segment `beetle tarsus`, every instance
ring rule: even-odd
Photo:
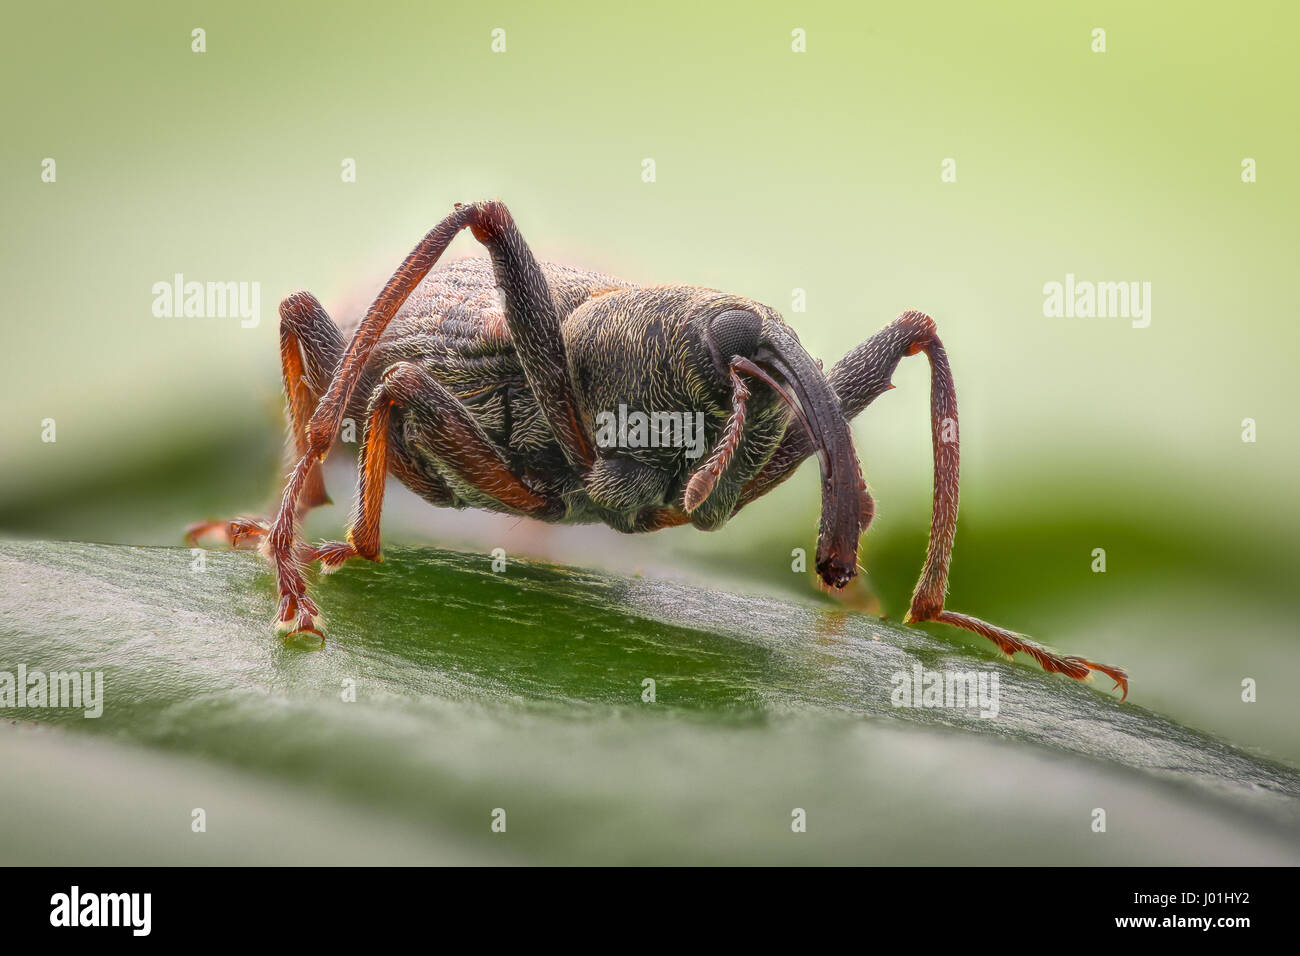
[[[186,544],[192,547],[198,547],[200,541],[206,539],[216,540],[226,547],[241,550],[252,550],[257,548],[256,540],[269,532],[269,525],[265,520],[253,518],[238,518],[230,520],[210,520],[193,523],[186,528],[184,539]]]
[[[350,558],[358,556],[357,549],[347,542],[332,541],[334,542],[322,542],[315,547],[312,554],[314,558],[320,561],[322,574],[330,574],[337,570]]]
[[[323,618],[318,607],[305,592],[298,594],[286,594],[282,596],[277,613],[276,630],[285,635],[286,641],[302,633],[309,633],[319,637],[323,646],[325,635],[325,628]]]
[[[1121,668],[1101,664],[1081,657],[1060,655],[1041,644],[1016,633],[965,614],[944,610],[940,610],[921,617],[914,610],[909,613],[904,623],[917,623],[923,620],[931,620],[972,631],[990,640],[1009,658],[1016,653],[1025,653],[1034,659],[1048,673],[1059,673],[1077,680],[1090,681],[1094,672],[1104,673],[1115,681],[1115,688],[1122,689],[1121,702],[1126,699],[1128,691],[1128,674]]]

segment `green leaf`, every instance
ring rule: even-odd
[[[0,732],[0,843],[6,863],[419,862],[1297,863],[1300,776],[1104,692],[925,631],[891,625],[848,611],[516,561],[494,574],[489,556],[430,550],[390,550],[381,566],[356,563],[313,584],[330,632],[323,649],[286,642],[271,629],[276,594],[268,565],[253,553],[204,552],[202,571],[189,550],[0,541],[0,670],[102,671],[104,714],[92,720],[71,709],[6,709]],[[895,707],[895,682],[918,667],[943,672],[985,672],[998,676],[997,717],[981,717],[977,709]],[[790,829],[796,807],[806,812],[807,832]],[[205,811],[206,833],[190,828],[194,809]],[[506,811],[506,833],[490,829],[497,808]],[[1105,810],[1106,832],[1092,831],[1097,809]],[[646,679],[654,681],[654,703],[642,700]]]

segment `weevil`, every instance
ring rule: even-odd
[[[1006,654],[1027,653],[1046,670],[1081,680],[1104,672],[1128,695],[1127,675],[1122,669],[1055,652],[1023,636],[944,607],[958,508],[959,449],[956,395],[949,361],[930,315],[907,310],[824,372],[776,310],[741,296],[689,285],[643,285],[536,259],[502,201],[460,204],[421,239],[388,281],[348,339],[310,292],[295,292],[279,306],[281,360],[295,460],[274,518],[199,523],[188,530],[190,542],[216,533],[235,546],[257,545],[274,566],[279,596],[277,625],[283,632],[325,637],[321,614],[307,587],[304,568],[315,561],[328,573],[352,558],[380,561],[380,507],[389,473],[434,506],[479,508],[551,522],[602,523],[623,533],[649,532],[686,524],[713,530],[791,476],[806,458],[816,455],[821,478],[821,511],[814,569],[827,588],[841,589],[858,573],[858,542],[874,514],[848,423],[888,389],[901,358],[924,353],[931,366],[931,427],[934,459],[932,515],[926,559],[904,623],[941,622],[981,634]],[[364,423],[358,466],[358,494],[345,541],[308,545],[298,539],[297,525],[306,510],[329,502],[320,468],[346,416]],[[617,411],[646,417],[687,414],[702,422],[707,457],[671,441],[598,440],[596,421]],[[434,267],[453,239],[467,227],[489,255]]]

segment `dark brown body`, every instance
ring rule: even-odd
[[[625,478],[615,496],[572,473],[529,385],[510,335],[490,260],[476,257],[432,270],[393,318],[366,365],[348,413],[361,422],[366,401],[386,369],[401,361],[417,364],[459,398],[526,483],[564,506],[541,517],[554,522],[606,524],[622,532],[651,531],[661,510],[680,502],[693,468],[701,464],[673,448],[602,448],[598,468]],[[561,327],[581,414],[592,423],[601,411],[704,411],[704,447],[716,445],[730,412],[730,391],[714,374],[696,317],[705,309],[740,304],[777,316],[764,306],[713,290],[684,286],[640,287],[607,275],[541,262],[561,319]],[[525,513],[465,483],[419,440],[422,423],[412,421],[409,414],[394,414],[391,428],[397,475],[433,505]],[[733,514],[742,488],[767,462],[791,424],[791,414],[768,392],[754,399],[745,426],[742,456],[689,520],[702,529],[718,528]]]

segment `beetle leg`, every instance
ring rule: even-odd
[[[561,328],[561,316],[543,272],[503,203],[491,201],[475,204],[471,228],[476,238],[488,248],[499,287],[503,291],[507,326],[526,379],[569,465],[579,475],[586,476],[596,460],[594,439],[580,415]]]
[[[1018,634],[967,615],[945,610],[944,603],[958,508],[959,452],[957,407],[954,384],[948,360],[932,319],[924,313],[910,310],[850,352],[834,366],[829,376],[847,420],[853,418],[892,386],[891,378],[901,358],[924,352],[932,365],[931,425],[934,454],[934,483],[932,517],[925,564],[911,600],[906,622],[937,621],[970,630],[989,639],[1008,655],[1020,652],[1030,655],[1047,671],[1087,680],[1093,670],[1110,676],[1127,697],[1128,679],[1125,670],[1078,657],[1062,656]],[[791,428],[762,472],[744,488],[737,510],[788,478],[813,449],[804,431]]]
[[[285,298],[279,305],[282,375],[287,402],[292,446],[299,457],[307,452],[307,426],[320,395],[328,385],[334,368],[344,349],[343,335],[316,298],[310,292],[300,291]],[[215,539],[226,545],[237,549],[257,546],[255,541],[269,533],[270,522],[256,518],[242,517],[232,520],[213,520],[197,522],[186,528],[185,541],[193,546],[203,538]],[[318,463],[309,473],[298,507],[300,512],[318,506],[332,503],[325,489],[321,469]]]
[[[900,359],[919,350],[918,343],[934,337],[934,321],[920,312],[906,312],[842,358],[832,369],[828,378],[838,397],[846,419],[851,421],[879,396],[894,387],[890,381]],[[761,472],[748,483],[738,504],[737,509],[763,495],[790,477],[801,463],[812,453],[812,444],[804,430],[790,429],[776,451]]]
[[[464,404],[441,383],[413,363],[400,362],[388,367],[369,401],[360,458],[357,501],[345,542],[323,542],[310,553],[321,561],[324,572],[332,571],[354,556],[380,562],[380,517],[386,477],[389,471],[399,472],[391,446],[395,430],[406,428],[412,442],[427,450],[458,484],[474,488],[519,513],[534,515],[559,507],[563,503],[540,495],[522,482]],[[393,422],[394,409],[403,417]]]
[[[672,480],[669,473],[657,467],[632,458],[604,457],[597,461],[584,484],[585,493],[593,503],[618,515],[638,515],[647,508],[653,508],[662,500]],[[641,530],[634,516],[627,524],[627,528]],[[623,530],[623,524],[616,519],[612,519],[615,530]]]
[[[295,556],[296,523],[300,498],[311,491],[312,472],[329,450],[344,413],[378,341],[397,311],[434,265],[458,233],[468,225],[490,253],[498,281],[505,294],[507,323],[526,377],[570,465],[584,475],[595,459],[593,442],[579,416],[560,327],[560,317],[544,275],[503,204],[491,201],[468,205],[459,204],[419,242],[386,283],[357,328],[307,426],[304,451],[288,477],[266,548],[275,565],[281,594],[301,593],[303,587]]]
[[[313,551],[313,556],[321,561],[322,572],[329,573],[351,558],[360,557],[377,562],[382,561],[380,550],[380,515],[390,457],[389,448],[390,422],[394,399],[388,374],[374,392],[368,404],[361,448],[359,452],[357,500],[343,542],[321,542]]]
[[[201,540],[208,539],[219,541],[222,545],[238,550],[248,550],[257,548],[256,541],[269,533],[270,523],[264,519],[249,517],[242,517],[234,519],[208,520],[196,522],[187,526],[184,537],[185,543],[192,547],[198,546]]]
[[[285,485],[278,511],[264,547],[275,566],[279,591],[282,596],[278,617],[280,625],[293,620],[300,610],[293,596],[305,594],[305,585],[296,555],[296,524],[300,497],[306,488],[312,471],[326,455],[340,426],[343,415],[374,348],[393,316],[436,262],[455,236],[467,225],[473,213],[473,207],[458,205],[452,213],[426,234],[389,279],[368,310],[338,363],[327,389],[313,413],[306,430],[305,450],[291,472]],[[312,621],[308,615],[307,626],[298,630],[311,630]]]
[[[282,370],[289,408],[294,447],[299,458],[308,452],[307,427],[344,348],[343,336],[314,295],[301,290],[285,298],[279,305]],[[326,492],[319,462],[309,472],[299,504],[303,510],[331,502]]]
[[[505,299],[507,323],[526,378],[569,462],[584,474],[595,460],[594,444],[579,416],[561,331],[561,320],[545,277],[503,203],[493,200],[468,205],[457,204],[452,213],[425,235],[390,278],[362,320],[310,422],[307,446],[310,454],[322,459],[376,344],[396,312],[432,268],[455,236],[467,226],[488,250]]]

